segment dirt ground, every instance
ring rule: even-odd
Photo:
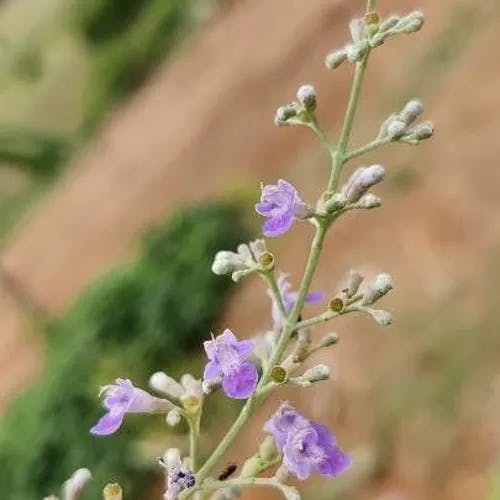
[[[0,403],[1,407],[39,371],[41,347],[32,333],[18,294],[50,314],[63,311],[90,279],[133,252],[136,236],[178,204],[216,198],[228,192],[284,177],[301,186],[304,197],[312,200],[327,177],[326,159],[308,130],[275,128],[272,123],[274,108],[292,98],[299,83],[312,82],[318,88],[319,116],[332,131],[339,130],[353,68],[327,71],[322,62],[327,51],[340,45],[347,37],[347,21],[363,8],[360,0],[240,0],[216,16],[128,102],[110,115],[98,136],[79,156],[66,174],[4,246],[0,260],[4,277],[0,290]],[[427,118],[436,121],[436,138],[417,148],[398,144],[364,159],[388,165],[387,183],[378,190],[385,202],[381,210],[344,217],[328,239],[314,288],[331,290],[352,266],[369,272],[390,271],[397,291],[385,302],[397,319],[388,333],[364,318],[340,322],[335,327],[343,338],[332,357],[337,371],[327,390],[318,388],[310,410],[315,416],[335,423],[344,442],[369,457],[372,450],[361,445],[372,435],[369,400],[374,380],[403,369],[410,344],[398,335],[398,315],[427,309],[460,287],[466,290],[462,312],[472,315],[485,290],[478,284],[488,279],[489,265],[500,242],[500,181],[498,132],[500,128],[500,70],[494,51],[499,39],[500,11],[496,1],[419,0],[380,0],[381,14],[421,8],[426,14],[426,26],[418,35],[390,41],[373,54],[363,92],[354,143],[360,144],[373,138],[382,119],[414,95],[424,99]],[[429,464],[411,452],[416,443],[404,439],[388,470],[359,491],[357,498],[454,500],[484,498],[487,468],[500,451],[500,435],[489,432],[500,415],[495,408],[471,431],[470,420],[462,422],[445,461],[449,478],[433,483],[428,480]],[[258,281],[248,281],[237,292],[222,324],[245,336],[266,326],[260,319],[267,316],[269,306]],[[279,254],[278,263],[297,283],[310,228],[304,226],[270,245]],[[240,445],[250,448],[261,421],[257,418],[254,431]]]

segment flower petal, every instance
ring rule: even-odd
[[[325,476],[338,476],[349,468],[352,464],[352,460],[350,456],[345,453],[338,447],[334,447],[331,451],[326,459],[318,464],[316,468],[319,474]]]
[[[222,372],[221,371],[220,366],[214,361],[209,361],[206,365],[205,367],[203,376],[204,380],[212,380],[220,376]]]
[[[245,362],[236,370],[227,375],[225,375],[222,381],[222,387],[226,395],[231,398],[238,399],[246,399],[251,396],[255,389],[258,379],[258,375],[256,367],[250,362]]]
[[[95,426],[91,428],[90,432],[95,435],[103,436],[112,434],[118,430],[122,424],[124,416],[124,412],[109,412],[99,419],[99,420]]]
[[[320,304],[325,301],[326,296],[325,292],[321,291],[310,291],[306,296],[306,302],[312,304]]]
[[[276,237],[281,235],[287,232],[292,226],[294,221],[293,212],[288,211],[283,214],[279,216],[270,218],[264,223],[262,227],[263,233],[266,237]]]

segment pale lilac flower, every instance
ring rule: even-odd
[[[286,274],[282,274],[277,278],[278,286],[285,310],[287,315],[292,311],[297,299],[297,292],[292,290],[291,285]],[[273,296],[272,292],[268,289],[268,294],[271,298],[272,302],[272,316],[275,328],[281,328],[283,323],[280,309]],[[311,304],[319,304],[325,300],[325,293],[321,291],[311,291],[306,296],[305,302]]]
[[[169,401],[155,397],[143,390],[135,387],[130,380],[118,378],[113,384],[102,387],[100,392],[100,396],[104,396],[103,405],[106,408],[107,412],[90,431],[93,435],[108,435],[117,431],[120,427],[126,413],[150,413],[163,410],[166,411],[174,407]]]
[[[302,219],[306,218],[309,212],[307,205],[303,202],[294,186],[284,180],[280,179],[276,185],[262,185],[261,200],[254,206],[257,213],[269,219],[263,225],[263,234],[268,237],[276,237],[288,231],[293,224],[295,219]]]
[[[274,437],[277,447],[283,454],[283,463],[289,471],[296,475],[300,479],[307,479],[312,472],[325,476],[337,476],[346,470],[351,464],[351,458],[336,445],[335,436],[322,424],[310,421],[286,401],[264,426],[264,430],[268,432]]]
[[[255,365],[247,360],[255,347],[254,342],[249,340],[238,341],[234,334],[227,328],[223,333],[210,341],[204,341],[204,347],[209,360],[205,367],[204,374],[204,380],[209,382],[220,379],[222,383],[222,387],[227,396],[237,399],[246,399],[252,394],[257,384],[258,376]]]
[[[180,453],[178,449],[173,448],[168,450],[164,457],[159,461],[167,470],[167,490],[163,496],[164,500],[176,500],[181,492],[186,489],[193,487],[195,484],[196,480],[193,472],[185,467],[180,457]]]

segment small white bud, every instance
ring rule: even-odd
[[[197,379],[187,372],[186,374],[182,375],[180,381],[184,389],[184,393],[183,397],[188,397],[201,398],[203,394],[201,380]]]
[[[366,191],[383,180],[386,171],[382,165],[370,165],[372,166],[358,168],[351,176],[347,183],[343,188],[343,192],[350,203],[357,202]]]
[[[424,23],[424,14],[420,11],[414,11],[404,18],[400,23],[400,27],[398,27],[398,31],[406,34],[410,34],[419,31],[422,27]]]
[[[346,45],[346,51],[347,59],[351,62],[358,62],[363,58],[367,51],[369,46],[365,40],[364,41]]]
[[[291,378],[290,382],[305,388],[309,387],[314,383],[326,380],[330,377],[330,369],[327,365],[321,364],[307,370],[299,377]]]
[[[400,111],[399,117],[406,125],[410,125],[412,123],[423,113],[424,109],[423,104],[420,100],[416,99],[412,99],[406,104],[401,112]]]
[[[344,193],[335,193],[324,203],[324,207],[327,213],[336,212],[334,211],[342,210],[346,205],[348,201]]]
[[[157,391],[166,395],[170,397],[178,399],[181,398],[185,391],[181,384],[180,384],[171,377],[165,373],[160,371],[155,373],[150,377],[149,382],[150,387]]]
[[[204,394],[208,395],[214,392],[220,388],[222,381],[222,380],[219,376],[219,378],[207,380],[203,380],[202,385],[202,390]]]
[[[181,419],[181,414],[179,410],[175,408],[168,412],[166,417],[166,421],[169,426],[174,427],[178,425],[180,423]]]
[[[382,32],[377,32],[369,39],[369,43],[370,47],[374,48],[378,46],[382,45],[387,37],[387,34]]]
[[[364,305],[369,305],[373,304],[390,291],[393,287],[392,283],[392,279],[390,275],[385,273],[377,275],[372,285],[369,286],[364,295],[362,303]]]
[[[392,315],[387,311],[379,309],[370,309],[369,312],[376,322],[382,326],[389,326],[392,322]]]
[[[358,272],[354,270],[350,270],[347,283],[346,292],[347,297],[350,298],[355,295],[364,279],[364,277]]]
[[[345,49],[340,49],[335,51],[328,54],[325,59],[325,64],[328,69],[335,69],[343,63],[347,58],[347,54]]]
[[[419,141],[425,140],[431,138],[434,133],[434,124],[429,121],[420,124],[415,127],[412,132],[411,137]]]
[[[75,471],[69,479],[64,483],[63,490],[64,496],[64,500],[77,500],[85,486],[92,478],[92,474],[87,468],[82,468]]]
[[[387,125],[386,132],[388,137],[392,140],[396,140],[402,137],[406,131],[407,125],[403,121],[398,118],[394,118],[394,119],[389,121]]]
[[[234,252],[228,251],[219,251],[216,255],[212,266],[212,270],[214,274],[221,275],[232,273],[232,272],[246,268],[246,265],[244,260],[241,256]]]
[[[339,338],[338,334],[334,333],[329,333],[324,336],[320,341],[317,346],[319,348],[326,348],[334,345],[339,342]]]
[[[279,107],[275,113],[274,122],[276,126],[280,126],[287,125],[287,121],[291,118],[295,117],[297,114],[297,107],[294,103]]]
[[[365,193],[360,199],[357,203],[356,205],[358,208],[365,209],[371,209],[375,208],[380,207],[382,202],[380,197],[372,193]]]
[[[316,107],[316,92],[314,87],[309,84],[300,86],[297,92],[297,99],[301,106],[306,110],[314,110]]]
[[[362,41],[365,37],[365,23],[363,19],[359,18],[356,18],[350,21],[349,28],[351,36],[353,42],[358,42]]]
[[[401,17],[396,15],[391,15],[380,23],[379,28],[379,32],[384,32],[389,30],[394,27],[401,21]]]
[[[176,448],[168,448],[164,454],[163,459],[163,465],[168,469],[178,468],[181,463],[181,454],[180,449]]]

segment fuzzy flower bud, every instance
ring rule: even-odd
[[[363,19],[359,18],[354,18],[349,24],[349,29],[351,36],[353,42],[358,42],[362,41],[365,37],[365,31],[366,25]]]
[[[346,51],[347,59],[351,62],[359,62],[364,56],[368,50],[369,46],[366,41],[362,41],[356,43],[350,44],[346,46]]]
[[[380,206],[382,202],[380,197],[372,193],[365,193],[356,204],[357,208],[364,209],[371,209],[376,208]]]
[[[380,165],[373,165],[368,167],[360,167],[353,173],[347,183],[342,190],[349,202],[352,203],[357,202],[366,191],[383,180],[385,173],[384,167]]]
[[[422,27],[424,23],[424,14],[420,11],[414,11],[408,15],[403,19],[398,27],[398,31],[402,33],[409,34],[419,31]]]
[[[358,272],[354,270],[350,270],[348,278],[347,285],[345,292],[348,298],[350,298],[355,295],[364,279],[364,277]]]
[[[64,496],[64,500],[77,500],[87,483],[92,479],[92,475],[90,471],[86,468],[82,468],[75,471],[72,475],[64,484],[63,488]]]
[[[324,204],[324,208],[328,214],[336,211],[341,210],[346,206],[348,201],[344,193],[334,193]]]
[[[420,124],[415,127],[412,132],[411,137],[412,138],[418,141],[426,140],[432,137],[434,133],[434,126],[432,122],[428,121]]]
[[[298,113],[298,107],[296,103],[292,103],[279,107],[276,111],[274,119],[274,125],[279,126],[289,125],[288,121],[292,118],[296,117]]]
[[[172,398],[176,399],[180,399],[184,393],[184,389],[181,384],[180,384],[171,377],[165,373],[160,371],[155,373],[150,377],[149,384],[155,391],[160,392]]]
[[[412,123],[423,113],[424,109],[423,104],[420,100],[416,99],[412,99],[405,105],[399,116],[402,121],[407,125]]]
[[[341,65],[347,58],[347,54],[345,49],[339,49],[328,54],[325,59],[325,64],[328,69],[335,69]]]
[[[179,410],[178,409],[174,409],[170,411],[169,411],[166,417],[166,422],[169,426],[174,427],[178,425],[180,423],[181,419],[181,414]]]
[[[329,333],[322,338],[317,346],[317,348],[326,348],[334,345],[339,342],[339,338],[338,334],[334,333]]]
[[[379,309],[368,309],[369,314],[374,318],[376,322],[382,326],[389,326],[392,322],[392,315],[387,311]]]
[[[312,384],[329,379],[330,375],[330,368],[326,365],[320,364],[316,366],[307,370],[302,376],[291,379],[292,382],[303,387],[310,387]]]
[[[110,483],[105,486],[103,493],[104,500],[122,500],[122,490],[119,484],[117,483]]]
[[[314,87],[309,84],[300,86],[297,92],[297,99],[299,103],[305,110],[309,111],[313,111],[316,107],[316,92]]]
[[[391,29],[397,25],[401,20],[401,17],[397,15],[392,15],[382,21],[379,26],[379,31],[381,32],[385,32]]]
[[[362,305],[369,305],[373,304],[390,291],[393,287],[392,283],[392,279],[389,274],[384,273],[376,276],[376,277],[372,285],[370,285],[364,294]]]

